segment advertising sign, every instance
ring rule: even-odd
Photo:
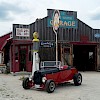
[[[23,37],[29,37],[30,36],[29,31],[29,29],[27,28],[16,28],[16,36]]]
[[[40,47],[54,47],[54,43],[52,42],[47,42],[41,41],[40,43]]]
[[[75,15],[70,15],[66,13],[68,12],[63,11],[59,11],[58,16],[59,14],[59,20],[60,18],[59,23],[59,27],[66,28],[77,28],[78,24],[77,19],[73,16]],[[47,20],[48,27],[52,27],[53,25],[54,21],[55,9],[53,13],[51,13],[51,16],[48,16],[48,22]],[[57,9],[56,11],[58,11]]]
[[[53,23],[52,21],[53,30],[58,30],[60,21],[60,14],[59,10],[55,10],[53,16]]]
[[[100,38],[100,33],[97,33],[93,35],[95,36],[93,37]]]

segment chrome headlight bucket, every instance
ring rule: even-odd
[[[43,77],[42,80],[43,83],[45,83],[47,79],[46,77]]]

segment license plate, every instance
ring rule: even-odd
[[[40,88],[40,85],[36,85],[35,83],[35,88]]]

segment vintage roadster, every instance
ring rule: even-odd
[[[64,83],[70,80],[73,80],[75,85],[76,86],[77,86],[81,85],[82,81],[82,76],[77,70],[75,67],[73,67],[66,65],[61,65],[61,63],[59,60],[58,62],[54,61],[43,61],[45,62],[41,62],[40,69],[34,72],[34,75],[32,77],[28,77],[24,78],[23,82],[22,83],[23,88],[25,89],[29,89],[33,87],[39,89],[43,89],[47,91],[49,93],[50,93],[54,92],[56,85],[61,84],[59,83]]]

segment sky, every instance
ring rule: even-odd
[[[32,23],[38,18],[42,18],[47,16],[47,9],[53,9],[73,11],[77,11],[77,18],[79,19],[91,27],[95,29],[100,29],[100,0],[0,0],[0,36],[1,36],[8,33],[12,31],[12,25],[15,24],[28,24]]]

